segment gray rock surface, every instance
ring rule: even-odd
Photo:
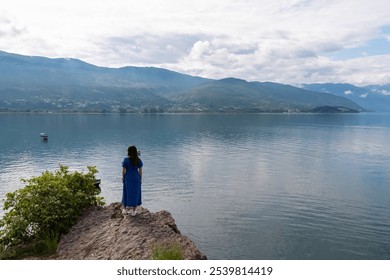
[[[206,256],[198,250],[196,246],[188,237],[181,234],[175,223],[175,221],[170,213],[166,211],[161,211],[156,213],[152,213],[144,207],[138,207],[138,214],[134,217],[130,214],[123,215],[121,212],[121,203],[113,203],[108,206],[102,207],[92,207],[84,213],[84,214],[72,228],[70,232],[62,237],[59,243],[58,252],[54,259],[64,259],[69,260],[73,259],[80,260],[92,259],[94,260],[109,259],[113,260],[132,259],[152,259],[152,248],[158,244],[179,244],[183,251],[184,259],[206,259]]]

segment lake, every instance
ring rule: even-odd
[[[141,150],[143,163],[143,206],[154,212],[164,209],[172,213],[182,234],[189,236],[210,259],[390,259],[390,114],[362,113],[354,114],[118,114],[0,114],[0,198],[4,199],[5,194],[23,186],[19,179],[39,175],[44,171],[57,169],[59,164],[66,165],[72,170],[86,170],[87,165],[96,165],[106,203],[121,201],[121,164],[129,145],[135,145]],[[41,131],[47,133],[50,139],[44,143],[40,138]]]

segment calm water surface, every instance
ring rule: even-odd
[[[106,203],[121,201],[121,163],[128,145],[135,144],[141,151],[144,164],[143,205],[152,211],[167,210],[172,213],[182,233],[189,236],[210,259],[390,259],[390,114],[304,114],[194,115],[27,115],[0,115],[0,200],[7,193],[23,186],[19,179],[39,175],[44,171],[57,169],[58,164],[68,165],[71,169],[86,170],[87,165],[97,165],[103,193]],[[46,143],[40,141],[39,132],[47,132],[50,140]]]

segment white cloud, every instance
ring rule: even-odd
[[[390,95],[390,91],[385,89],[381,89],[373,88],[371,91],[378,94],[386,95]]]
[[[211,55],[210,44],[208,41],[197,41],[193,46],[189,55],[190,58],[193,59],[199,59],[206,55]]]
[[[350,95],[354,93],[350,90],[348,90],[343,93],[346,95]]]
[[[382,27],[390,24],[390,2],[386,0],[343,0],[282,0],[278,1],[256,0],[191,1],[173,0],[150,0],[138,1],[116,0],[70,0],[66,1],[42,0],[3,0],[0,15],[0,50],[31,55],[43,55],[51,57],[75,57],[98,65],[116,67],[128,65],[150,65],[213,78],[233,76],[250,80],[269,80],[287,83],[322,82],[348,82],[361,84],[379,82],[390,83],[388,74],[389,54],[375,57],[366,55],[342,61],[330,59],[332,53],[357,47],[378,36]],[[390,35],[383,34],[388,40]]]
[[[390,95],[390,91],[386,90],[381,90],[380,93],[384,95]]]

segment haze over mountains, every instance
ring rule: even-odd
[[[322,84],[306,84],[302,85],[302,88],[315,91],[329,93],[339,96],[346,97],[351,100],[355,102],[364,108],[369,111],[377,111],[390,112],[390,84],[384,85],[373,85],[362,87],[358,87],[351,84],[331,83],[324,83]]]
[[[324,112],[358,112],[367,110],[378,111],[390,111],[390,94],[390,85],[382,86],[357,87],[345,84],[304,84],[301,88],[269,82],[253,82],[232,78],[216,80],[191,76],[159,68],[149,67],[134,67],[112,68],[98,67],[76,59],[33,57],[0,52],[0,111],[73,112]]]

